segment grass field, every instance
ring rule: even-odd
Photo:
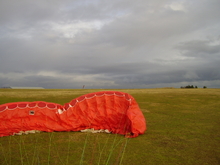
[[[137,101],[147,121],[147,130],[145,134],[136,138],[128,139],[121,135],[100,133],[96,134],[76,132],[61,132],[28,134],[28,135],[4,137],[0,138],[0,165],[14,165],[18,164],[42,165],[46,164],[55,165],[73,165],[77,164],[92,165],[100,164],[119,165],[153,165],[157,164],[164,165],[216,165],[220,164],[220,89],[126,89],[118,90],[131,94]],[[99,90],[39,90],[22,90],[0,89],[0,104],[11,102],[26,101],[42,101],[53,102],[63,104],[81,95]]]

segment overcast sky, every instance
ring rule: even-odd
[[[83,84],[87,88],[142,88],[175,87],[190,85],[201,87],[206,86],[209,88],[220,88],[220,0],[100,0],[0,0],[0,87],[7,86],[26,86],[50,88],[82,88]]]

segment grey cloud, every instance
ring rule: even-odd
[[[220,79],[218,72],[219,68],[220,42],[219,37],[219,18],[220,12],[218,8],[220,2],[217,0],[203,1],[181,1],[165,0],[147,1],[141,0],[133,1],[129,0],[111,1],[99,1],[80,0],[73,1],[67,0],[61,1],[57,0],[53,1],[35,1],[31,2],[26,0],[16,1],[0,1],[0,87],[10,83],[14,86],[42,86],[48,88],[81,88],[82,84],[94,88],[150,87],[173,84],[177,87],[180,86],[185,82],[207,82],[214,87],[218,87],[217,83]]]
[[[220,54],[220,44],[216,45],[212,45],[211,41],[207,40],[194,40],[192,41],[186,42],[179,44],[176,48],[182,51],[184,56],[202,57],[207,57],[212,58],[212,56],[219,56]],[[216,40],[219,41],[220,41],[220,40]]]
[[[45,0],[34,1],[22,0],[18,1],[14,0],[9,0],[11,1],[1,1],[0,4],[0,19],[2,23],[13,23],[11,22],[17,23],[21,22],[29,24],[30,23],[36,22],[53,18],[54,19],[59,16],[59,8],[62,7],[62,3],[56,0],[52,1],[43,1]]]

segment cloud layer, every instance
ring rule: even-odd
[[[140,0],[135,1],[127,0],[115,0],[111,1],[101,0],[74,0],[76,1],[65,0],[61,1],[57,0],[45,1],[12,0],[8,1],[0,1],[0,86],[39,86],[47,88],[80,88],[84,85],[88,88],[142,88],[165,87],[169,86],[178,87],[192,84],[200,87],[207,86],[213,88],[220,88],[220,31],[220,12],[219,8],[220,4],[220,0],[197,0],[193,1],[187,0],[176,1],[172,0],[152,0],[148,1]]]

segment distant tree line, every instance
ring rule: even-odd
[[[189,85],[185,86],[181,86],[180,88],[199,88],[197,86]],[[208,88],[205,86],[203,86],[203,88]]]

